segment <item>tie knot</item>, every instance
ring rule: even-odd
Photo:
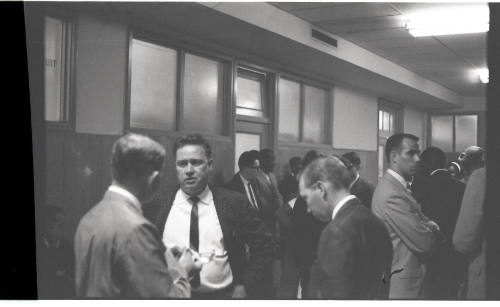
[[[193,196],[188,199],[192,202],[193,205],[199,204],[198,203],[200,200],[198,196]]]

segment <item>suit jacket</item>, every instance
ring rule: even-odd
[[[263,171],[259,171],[256,177],[257,184],[259,185],[260,193],[263,199],[268,205],[271,208],[275,211],[276,210],[283,205],[283,199],[281,193],[279,192],[277,180],[273,172],[267,174],[269,177],[269,181]]]
[[[371,205],[374,188],[370,183],[363,179],[364,178],[359,177],[357,181],[355,183],[351,188],[350,192],[358,198],[361,202],[365,206],[370,209]]]
[[[486,286],[485,265],[485,254],[486,254],[483,228],[484,226],[483,217],[486,177],[486,173],[485,168],[480,168],[472,173],[466,186],[457,222],[453,236],[453,244],[456,250],[464,254],[469,257],[467,299],[484,299]]]
[[[289,174],[279,183],[278,188],[278,189],[281,194],[283,198],[283,201],[286,202],[297,196],[298,192],[298,182],[295,176]]]
[[[298,197],[291,212],[289,232],[289,239],[293,257],[297,265],[302,268],[310,267],[316,257],[318,242],[322,231],[327,224],[319,220],[307,211],[306,201],[302,197]]]
[[[255,181],[251,181],[250,183],[253,189],[259,209],[257,213],[260,218],[265,224],[267,228],[274,236],[277,232],[276,221],[276,216],[275,212],[277,208],[273,207],[270,201],[265,199],[261,190],[262,186]],[[230,181],[226,183],[224,187],[240,194],[243,194],[248,201],[246,190],[239,174],[240,173],[236,173]]]
[[[107,191],[103,199],[84,216],[80,222],[75,235],[76,274],[75,278],[77,296],[84,297],[132,298],[145,297],[189,297],[191,289],[185,272],[172,267],[168,270],[165,255],[165,250],[155,226],[143,217],[141,208],[136,208],[130,200],[123,196],[111,191]]]
[[[412,187],[412,193],[421,204],[423,213],[428,217],[439,225],[440,229],[446,240],[443,245],[439,246],[435,253],[429,260],[427,264],[429,278],[432,294],[432,299],[456,299],[458,291],[459,285],[465,279],[466,267],[466,262],[464,256],[454,250],[452,246],[452,237],[459,211],[465,187],[466,185],[450,176],[447,170],[438,170],[428,175],[419,176],[415,178]]]
[[[311,280],[312,298],[335,299],[381,299],[387,297],[387,290],[384,291],[383,277],[390,272],[392,257],[392,247],[389,235],[384,224],[355,198],[349,201],[339,210],[337,215],[322,231],[318,247],[318,257],[313,266]],[[318,284],[318,289],[313,293]]]
[[[261,287],[261,282],[264,277],[265,272],[271,269],[272,265],[273,252],[275,247],[275,243],[271,234],[244,196],[224,188],[210,188],[213,194],[214,202],[217,214],[223,235],[224,246],[227,251],[233,277],[233,284],[243,284],[250,297],[259,298],[264,290]],[[155,221],[160,233],[163,234],[164,228],[178,188],[169,191],[164,195],[160,195],[156,201],[160,203],[161,207]],[[244,243],[249,246],[252,257],[248,263],[246,257]]]
[[[379,182],[374,192],[372,203],[372,211],[385,223],[390,235],[393,246],[393,252],[392,271],[403,269],[402,271],[393,275],[391,279],[390,286],[389,298],[402,299],[413,299],[424,298],[423,284],[426,273],[426,268],[424,262],[425,257],[431,254],[437,245],[438,237],[426,224],[429,220],[422,212],[420,206],[408,190],[393,176],[386,172]]]

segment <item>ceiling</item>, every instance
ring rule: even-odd
[[[336,35],[385,58],[445,87],[463,96],[486,96],[486,85],[480,83],[478,76],[471,73],[475,69],[487,67],[486,51],[487,47],[487,33],[468,34],[431,37],[414,37],[409,34],[405,27],[404,15],[423,9],[447,7],[467,4],[443,3],[403,3],[373,2],[369,3],[319,2],[295,2],[287,3],[274,1],[273,5],[311,23],[315,26]]]

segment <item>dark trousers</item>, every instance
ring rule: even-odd
[[[234,287],[234,285],[230,285],[230,286],[223,289],[210,292],[198,292],[192,291],[191,297],[192,299],[201,300],[224,300],[231,299]]]

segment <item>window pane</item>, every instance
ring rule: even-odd
[[[65,105],[64,88],[65,80],[64,76],[65,72],[65,31],[67,27],[63,21],[45,16],[45,119],[48,121],[55,121],[59,122],[65,120]]]
[[[455,116],[455,128],[456,146],[455,151],[459,152],[472,145],[477,145],[477,115],[465,115],[463,116]]]
[[[185,61],[184,91],[183,120],[183,125],[185,130],[196,131],[216,134],[220,134],[223,120],[222,113],[223,64],[217,61],[197,56],[190,54],[186,54]]]
[[[262,80],[254,78],[239,74],[237,78],[236,83],[236,103],[237,107],[236,112],[237,114],[253,116],[260,117],[264,117],[263,109],[262,84]]]
[[[437,147],[446,152],[452,152],[453,150],[452,146],[453,130],[453,116],[431,116],[431,145]]]
[[[131,81],[130,125],[134,127],[167,130],[175,130],[176,110],[176,86],[177,64],[177,52],[172,49],[149,43],[135,39],[132,39],[132,48]]]
[[[321,143],[325,143],[325,123],[326,107],[327,91],[311,86],[305,86],[304,122],[303,123],[303,142]]]
[[[390,131],[390,123],[389,125],[390,118],[390,114],[387,112],[382,112],[384,113],[383,126],[383,130],[386,131]]]
[[[280,79],[279,84],[279,138],[283,140],[292,141],[299,141],[300,101],[300,84],[296,82],[284,79]]]
[[[383,130],[383,111],[379,110],[379,130]]]

